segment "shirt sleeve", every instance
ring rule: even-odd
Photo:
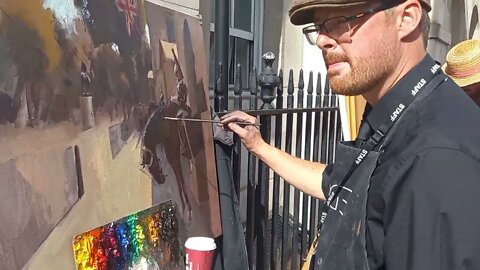
[[[401,161],[386,180],[384,192],[385,207],[384,224],[385,233],[384,251],[385,265],[387,270],[421,270],[432,269],[461,270],[480,269],[480,197],[478,193],[480,189],[480,167],[477,161],[457,150],[435,148],[424,151]]]
[[[327,165],[322,175],[322,183],[321,187],[325,198],[328,198],[332,180],[333,165],[332,164],[328,164],[330,165]]]

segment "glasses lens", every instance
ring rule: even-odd
[[[325,27],[328,33],[331,37],[335,39],[348,38],[350,34],[350,27],[349,23],[345,17],[336,17],[338,18],[333,18],[325,22]]]
[[[315,32],[306,33],[305,35],[308,42],[312,45],[316,45],[316,43],[318,36],[318,32],[315,31]]]
[[[311,45],[315,45],[318,35],[318,27],[314,25],[312,25],[303,29],[303,32],[307,40]]]

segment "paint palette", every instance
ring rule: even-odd
[[[73,242],[73,249],[77,270],[125,270],[130,269],[141,270],[174,269],[182,268],[184,253],[179,236],[179,229],[176,204],[170,201],[160,204],[81,234],[75,236]]]

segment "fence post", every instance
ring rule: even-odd
[[[269,245],[271,244],[267,239],[268,235],[269,213],[269,181],[270,169],[263,162],[259,162],[259,169],[258,173],[259,179],[259,187],[256,194],[256,200],[259,205],[256,212],[257,228],[257,269],[270,269],[270,261],[268,257],[270,251]],[[274,109],[271,103],[275,98],[274,91],[279,83],[279,79],[272,67],[275,60],[275,55],[270,52],[266,52],[262,57],[265,67],[259,77],[259,82],[261,93],[261,98],[263,103],[261,109]],[[270,145],[271,139],[271,115],[262,115],[260,118],[260,131],[266,143]]]
[[[251,72],[250,77],[250,88],[249,86],[250,92],[250,96],[249,109],[254,110],[258,109],[257,108],[258,98],[257,96],[258,92],[258,84],[257,71],[255,67],[254,67]]]
[[[256,213],[256,189],[257,183],[255,175],[257,167],[257,159],[253,154],[249,153],[248,156],[248,175],[247,198],[247,213],[246,238],[248,259],[249,269],[255,269],[256,259],[256,244],[255,237],[257,234],[256,230],[257,228],[255,217]],[[256,67],[252,69],[250,76],[250,100],[249,109],[253,110],[257,109],[257,101],[258,83]]]
[[[313,144],[313,155],[312,160],[315,162],[319,162],[320,158],[321,151],[320,146],[320,138],[321,134],[320,131],[322,127],[321,122],[322,113],[317,111],[314,115]],[[316,206],[321,204],[318,199],[312,197],[311,214],[314,218],[311,218],[310,223],[310,244],[314,238],[317,232],[318,221],[318,211],[319,207]],[[315,103],[315,108],[321,108],[322,81],[320,71],[317,75]]]
[[[284,186],[283,207],[283,211],[282,244],[281,269],[282,270],[292,269],[291,261],[293,256],[293,248],[291,239],[292,231],[290,227],[290,195],[291,189],[289,183],[283,180]],[[285,147],[285,151],[290,154],[292,153],[293,127],[293,113],[288,113],[286,117]],[[290,68],[287,87],[287,108],[292,109],[294,106],[294,89],[293,70]]]
[[[221,62],[223,68],[217,72],[216,77],[220,96],[222,96],[223,102],[218,103],[219,106],[217,111],[220,112],[228,109],[228,99],[229,91],[228,87],[229,53],[229,39],[230,5],[231,1],[217,0],[211,0],[215,2],[215,8],[214,13],[215,17],[214,34],[214,47],[215,49],[214,54],[215,64],[220,64]],[[179,1],[173,1],[174,3]]]
[[[234,94],[234,109],[242,109],[242,91],[243,93],[242,84],[242,79],[241,68],[241,64],[237,64],[235,74]]]
[[[270,263],[271,269],[279,269],[280,264],[278,259],[280,258],[280,253],[276,254],[279,248],[280,242],[279,244],[280,238],[277,228],[281,225],[279,212],[280,208],[280,176],[274,172],[273,187],[273,195],[272,218],[271,242],[270,255]],[[283,115],[275,115],[275,127],[274,132],[275,148],[281,149],[282,144],[283,122]],[[277,110],[283,108],[283,73],[280,69],[279,76],[279,80],[277,88],[276,106]]]
[[[301,269],[301,241],[299,233],[300,229],[300,197],[302,196],[300,192],[297,188],[294,188],[294,192],[293,227],[293,236],[292,238],[293,246],[292,269]],[[296,135],[295,156],[302,159],[302,146],[304,137],[303,132],[303,125],[304,113],[298,113],[296,119]],[[303,69],[300,69],[299,76],[297,96],[297,108],[304,108],[304,76]]]
[[[234,165],[233,170],[234,180],[234,184],[236,192],[238,198],[240,198],[241,178],[241,164],[242,156],[241,158],[242,147],[241,143],[237,136],[234,135],[237,139],[234,140],[235,142],[232,160]],[[235,72],[234,93],[234,110],[242,110],[242,82],[241,65],[237,64]]]
[[[214,95],[215,95],[214,100],[214,110],[217,112],[221,112],[225,110],[224,99],[222,85],[223,67],[222,63],[219,63],[217,67],[215,88]]]
[[[259,81],[261,89],[261,98],[263,102],[261,109],[273,109],[272,102],[275,98],[274,91],[279,84],[280,80],[272,66],[275,60],[275,55],[271,52],[266,52],[262,57],[265,67],[263,71],[260,75]]]
[[[308,250],[311,239],[309,236],[308,227],[309,219],[313,219],[313,213],[309,212],[309,208],[310,196],[302,192],[302,223],[301,246],[301,259],[305,258]],[[303,150],[305,160],[311,160],[311,146],[312,138],[311,134],[312,128],[312,113],[306,113],[306,120],[304,140],[304,152]],[[312,108],[313,100],[313,73],[314,72],[310,71],[308,79],[307,94],[307,101],[306,108]],[[303,263],[303,259],[301,262]]]

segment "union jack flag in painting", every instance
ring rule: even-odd
[[[119,11],[124,13],[125,15],[125,19],[127,32],[129,36],[132,36],[132,33],[137,34],[139,33],[134,33],[138,30],[136,21],[137,15],[137,0],[116,0],[116,5]]]

